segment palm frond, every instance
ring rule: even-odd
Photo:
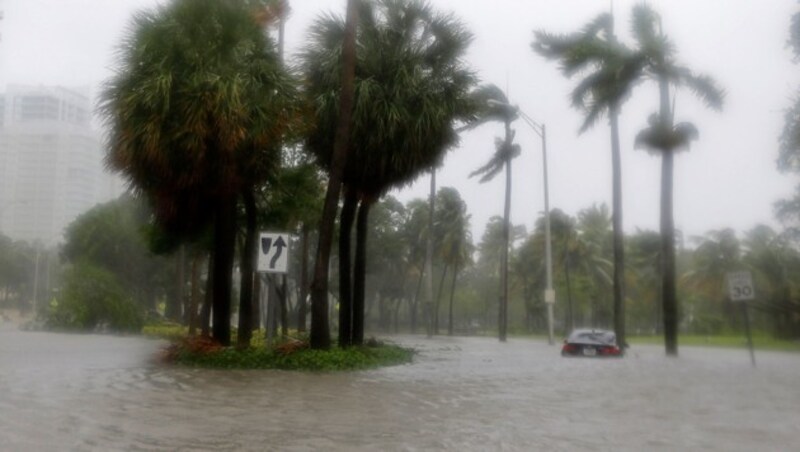
[[[696,75],[686,68],[680,68],[679,71],[680,77],[680,84],[684,85],[708,107],[717,111],[721,110],[724,103],[725,93],[711,77],[706,75]]]
[[[670,126],[670,121],[660,117],[658,114],[653,114],[648,118],[649,126],[637,133],[634,142],[634,149],[644,149],[655,153],[668,152],[689,148],[690,142],[699,138],[699,133],[697,128],[692,123],[684,122],[678,124],[674,126]]]
[[[791,21],[790,30],[790,35],[789,39],[788,44],[793,51],[796,60],[800,60],[800,12],[793,14]]]

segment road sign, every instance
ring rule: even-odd
[[[731,301],[742,301],[753,300],[755,296],[751,273],[748,271],[741,271],[737,272],[731,272],[727,274],[729,293]]]
[[[546,303],[551,304],[555,303],[556,300],[555,291],[551,289],[546,289],[544,293],[544,298]]]
[[[260,236],[258,250],[257,271],[268,273],[288,273],[289,241],[289,233],[284,233],[262,232]]]

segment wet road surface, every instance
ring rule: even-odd
[[[281,371],[211,371],[160,366],[151,359],[165,343],[134,337],[50,334],[17,331],[12,325],[0,323],[0,451],[124,450],[130,451],[261,450],[296,451],[343,450],[417,451],[428,450],[522,451],[533,450],[717,450],[722,451],[797,450],[800,425],[800,354],[757,352],[758,368],[752,370],[746,350],[682,347],[680,359],[666,359],[660,346],[636,346],[626,358],[609,360],[560,358],[557,347],[526,339],[511,339],[505,345],[492,338],[433,338],[402,336],[388,339],[420,350],[414,364],[354,373],[310,374]]]

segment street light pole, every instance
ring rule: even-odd
[[[545,300],[547,307],[548,331],[548,341],[549,345],[554,345],[553,323],[554,323],[553,307],[555,300],[555,293],[553,289],[552,258],[551,228],[550,219],[549,192],[547,156],[546,139],[546,129],[545,124],[541,124],[542,151],[543,159],[543,170],[545,213],[546,268],[546,281]]]
[[[554,333],[553,329],[554,322],[553,307],[555,303],[555,292],[553,288],[552,253],[551,229],[549,199],[549,190],[547,152],[546,126],[542,123],[538,123],[523,112],[519,111],[520,115],[527,124],[541,137],[542,141],[543,173],[545,216],[545,247],[546,269],[546,286],[544,297],[547,308],[548,334],[548,341],[549,345],[554,345]]]

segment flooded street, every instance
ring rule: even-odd
[[[330,450],[718,450],[722,451],[787,450],[797,446],[797,428],[800,424],[800,354],[757,352],[758,369],[751,368],[747,351],[682,347],[680,359],[665,359],[661,346],[636,346],[624,360],[563,359],[557,349],[539,341],[512,339],[504,345],[491,338],[452,338],[396,337],[391,340],[419,349],[415,364],[355,373],[309,374],[280,371],[211,371],[164,367],[151,360],[164,342],[132,337],[48,334],[17,331],[10,323],[0,324],[0,450],[51,451],[60,450],[282,450],[299,451]]]

